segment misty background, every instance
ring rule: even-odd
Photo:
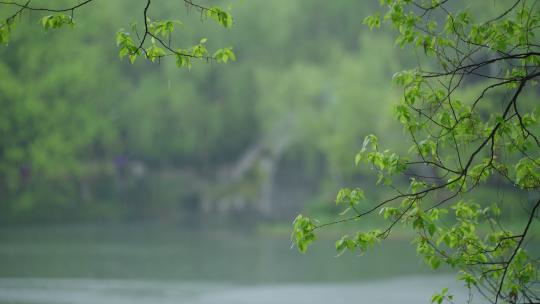
[[[392,114],[392,107],[402,94],[390,83],[394,72],[417,65],[416,53],[396,47],[391,31],[381,30],[371,33],[361,20],[378,9],[378,1],[339,0],[257,1],[220,2],[220,6],[230,6],[235,21],[231,30],[222,29],[177,1],[153,2],[150,14],[156,18],[179,18],[184,22],[174,33],[175,44],[188,46],[207,37],[209,48],[233,45],[238,61],[227,65],[201,61],[188,72],[165,58],[158,63],[120,61],[115,43],[115,32],[133,21],[142,22],[143,1],[98,1],[75,12],[76,27],[44,32],[35,22],[41,15],[28,13],[13,32],[11,44],[0,48],[0,303],[218,303],[324,303],[363,297],[369,303],[395,303],[397,296],[402,303],[428,301],[431,294],[446,285],[455,286],[451,277],[433,275],[424,267],[403,232],[365,256],[346,255],[336,259],[333,242],[338,234],[331,228],[306,256],[290,249],[289,232],[292,220],[300,211],[323,221],[334,218],[339,211],[333,202],[340,187],[363,187],[371,203],[386,195],[374,186],[375,178],[369,169],[355,167],[353,160],[367,134],[379,134],[381,144],[403,152],[409,149],[401,127]],[[349,229],[376,224],[378,219],[343,227]],[[483,197],[498,197],[495,184]]]

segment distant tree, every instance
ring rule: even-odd
[[[146,0],[144,7],[141,7],[142,26],[135,22],[130,23],[129,30],[121,29],[116,33],[116,40],[121,58],[127,57],[132,63],[141,56],[152,62],[158,61],[166,57],[174,56],[178,67],[191,67],[193,60],[204,60],[209,61],[214,60],[221,63],[237,60],[231,47],[221,48],[212,53],[207,50],[205,37],[198,43],[189,47],[178,48],[172,44],[173,33],[176,28],[183,22],[177,19],[170,20],[150,19],[152,0]],[[0,8],[4,11],[11,11],[0,25],[0,43],[5,44],[9,43],[12,30],[23,15],[27,12],[35,12],[41,14],[39,21],[44,30],[55,29],[70,26],[75,26],[75,13],[94,2],[95,0],[76,1],[78,3],[56,8],[49,3],[43,6],[35,5],[29,0],[25,2],[8,0],[9,1],[0,1]],[[231,28],[233,21],[231,14],[217,6],[209,7],[195,3],[191,0],[182,0],[188,10],[194,10],[201,15],[201,19],[208,18],[212,19],[225,28]]]
[[[467,2],[468,8],[456,10],[456,3],[448,0],[380,0],[385,12],[368,16],[364,21],[371,28],[379,28],[382,23],[389,23],[397,32],[397,44],[416,53],[419,59],[418,67],[394,74],[394,82],[403,88],[403,98],[395,107],[396,117],[402,124],[411,144],[408,156],[403,156],[381,147],[376,136],[368,135],[355,159],[356,165],[367,164],[378,176],[377,184],[394,194],[379,202],[369,202],[361,188],[339,190],[335,203],[345,209],[336,221],[321,224],[300,214],[294,222],[293,240],[301,252],[305,252],[309,244],[316,239],[315,230],[340,223],[357,221],[372,214],[380,214],[388,224],[380,229],[359,232],[352,236],[345,235],[335,243],[337,251],[364,251],[388,237],[400,222],[414,231],[417,251],[431,268],[436,269],[445,264],[459,272],[459,278],[470,291],[474,290],[491,303],[540,303],[538,260],[526,250],[526,243],[533,238],[540,200],[540,163],[539,114],[535,86],[540,74],[540,6],[535,0]],[[524,206],[513,200],[501,199],[499,204],[478,195],[483,189],[492,188],[495,182],[502,193],[522,192],[529,199]],[[500,212],[512,208],[525,211],[519,226],[508,228]],[[453,296],[445,289],[431,297],[432,303],[453,302]],[[474,302],[472,291],[468,303]],[[491,17],[481,18],[494,11]],[[407,179],[406,186],[399,182]]]
[[[174,43],[187,36],[191,41],[193,33],[186,28],[190,25],[177,19],[178,11],[169,13],[163,6],[154,7],[155,1],[147,0],[138,3],[140,7],[126,12],[119,9],[122,3],[106,4],[110,11],[94,14],[88,10],[99,7],[96,0],[74,1],[0,1],[0,42],[2,46],[15,42],[2,50],[8,54],[0,63],[0,75],[3,85],[0,91],[0,104],[3,110],[0,120],[0,189],[6,202],[1,207],[21,213],[18,209],[31,210],[47,201],[58,203],[73,200],[71,196],[50,187],[41,187],[44,183],[35,182],[39,179],[47,179],[50,186],[52,179],[70,179],[76,184],[76,178],[94,170],[90,164],[93,151],[103,148],[113,150],[110,139],[115,137],[115,124],[106,113],[111,113],[112,100],[130,99],[130,108],[140,110],[143,103],[138,101],[146,97],[133,98],[138,92],[129,95],[119,90],[109,90],[98,98],[94,96],[99,84],[114,81],[118,88],[126,84],[126,79],[117,79],[118,69],[112,66],[103,72],[100,62],[108,58],[106,53],[91,53],[97,49],[106,50],[98,40],[88,47],[70,53],[98,27],[110,29],[103,21],[112,18],[111,23],[120,22],[127,16],[135,21],[128,25],[129,30],[121,29],[115,35],[120,58],[128,58],[131,63],[140,58],[156,63],[169,57],[180,67],[189,67],[197,61],[226,63],[236,59],[231,47],[221,48],[212,53],[206,48],[207,38],[198,38],[195,45],[179,48]],[[218,7],[201,5],[190,0],[176,2],[179,12],[184,10],[203,21],[209,18],[226,29],[233,25],[232,15]],[[40,39],[17,39],[18,36],[31,36],[36,33],[31,27],[42,28],[44,32],[76,28],[80,16],[85,24],[78,29],[80,39],[67,35],[48,35],[47,46],[39,43]],[[161,116],[156,123],[135,122],[138,132],[146,134],[140,130],[150,125],[156,129],[178,118],[165,119]],[[145,121],[156,120],[156,112],[161,109],[158,101],[154,101],[153,111],[146,110]],[[61,66],[54,65],[57,58],[72,56],[77,53],[85,59],[70,57],[69,63]],[[134,146],[144,148],[150,146],[148,136],[139,136],[140,140]],[[170,150],[154,144],[154,151],[162,151],[161,158]],[[26,74],[32,75],[32,86],[28,85]],[[152,16],[173,16],[173,20],[152,17]],[[138,87],[149,92],[148,87],[139,82]],[[65,192],[75,192],[63,182]],[[114,30],[110,35],[112,45],[115,41]],[[178,147],[173,155],[183,155]],[[37,197],[35,192],[43,192],[43,197]],[[170,110],[171,116],[179,112]],[[134,11],[141,14],[129,16]],[[175,132],[170,126],[166,131]],[[126,3],[130,8],[136,4]],[[123,119],[131,123],[134,119]],[[3,210],[4,219],[8,212]],[[118,93],[122,97],[112,97]],[[48,68],[43,68],[45,61]]]

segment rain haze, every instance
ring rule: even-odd
[[[290,304],[488,303],[497,297],[498,303],[530,303],[538,293],[536,261],[529,265],[522,249],[539,252],[536,220],[539,180],[536,111],[539,90],[525,82],[535,80],[538,61],[523,63],[522,70],[505,73],[505,65],[537,55],[534,42],[527,44],[530,53],[518,52],[525,42],[506,37],[506,42],[471,42],[452,32],[456,45],[442,40],[448,16],[468,8],[477,22],[499,16],[495,23],[520,15],[516,10],[532,1],[508,8],[504,1],[492,1],[485,7],[474,1],[418,1],[417,6],[356,0],[104,1],[34,1],[0,1],[0,292],[0,303],[11,304]],[[397,8],[401,5],[418,16],[415,26],[427,28],[409,35],[411,20]],[[466,32],[474,27],[463,14],[457,16]],[[481,92],[491,84],[495,91]]]

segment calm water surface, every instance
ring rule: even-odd
[[[344,255],[336,259],[332,240],[321,240],[308,254],[302,255],[291,249],[289,238],[262,236],[254,233],[225,230],[205,231],[188,231],[178,228],[132,226],[128,227],[95,227],[0,228],[0,303],[198,303],[204,304],[281,303],[333,303],[428,303],[433,292],[445,286],[453,287],[458,295],[465,296],[451,276],[431,274],[419,261],[413,247],[406,241],[389,241],[364,256]]]

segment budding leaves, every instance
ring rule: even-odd
[[[357,232],[353,237],[349,237],[349,235],[345,235],[335,242],[335,246],[338,256],[342,254],[347,250],[352,251],[359,251],[360,254],[362,254],[379,242],[381,238],[381,233],[378,229],[366,232]]]
[[[117,45],[119,49],[119,54],[120,58],[128,57],[131,63],[134,63],[137,58],[141,53],[141,51],[135,43],[129,33],[122,30],[117,32],[116,39]]]
[[[443,288],[440,293],[437,293],[433,295],[431,299],[431,303],[436,304],[442,304],[444,300],[446,300],[451,303],[453,302],[454,296],[448,293],[448,288]]]
[[[230,28],[232,26],[233,20],[232,16],[227,12],[218,7],[213,7],[207,10],[207,16],[208,16],[213,19],[222,26],[226,28]]]
[[[163,42],[158,36],[167,39],[174,30],[174,24],[180,22],[164,21],[155,21],[150,23],[149,29],[153,35],[148,39],[149,43],[142,44],[139,42],[135,42],[131,34],[123,30],[117,31],[116,40],[120,58],[128,57],[131,63],[134,63],[138,57],[142,55],[151,62],[155,62],[160,59],[171,55],[175,57],[177,67],[191,69],[193,61],[198,60],[204,60],[208,61],[215,60],[216,62],[225,64],[231,61],[236,61],[236,56],[231,46],[216,50],[211,56],[206,45],[208,38],[203,38],[196,44],[188,48],[183,48],[171,49],[171,47]],[[134,32],[137,25],[133,25]]]
[[[145,14],[144,27],[139,26],[134,22],[130,23],[131,33],[121,28],[116,34],[116,43],[118,47],[118,54],[121,59],[127,57],[132,64],[141,56],[151,62],[159,62],[161,58],[170,56],[176,59],[176,65],[180,68],[185,67],[190,69],[194,60],[204,61],[214,61],[225,64],[231,61],[236,61],[236,56],[231,47],[219,48],[211,53],[205,45],[207,38],[201,39],[199,43],[190,46],[179,48],[173,46],[173,36],[183,24],[180,20],[153,20],[146,15],[147,8]],[[0,26],[0,44],[8,44],[16,19],[25,11],[71,12],[71,14],[56,13],[39,17],[39,23],[44,30],[57,29],[67,26],[74,27],[73,13],[79,6],[68,9],[38,9],[21,5],[21,9],[13,15],[7,18]],[[233,24],[233,18],[230,13],[218,7],[205,7],[191,3],[186,4],[197,7],[203,15],[215,21],[224,28],[230,28]]]
[[[305,253],[307,251],[308,247],[316,238],[314,232],[315,226],[312,220],[300,214],[294,219],[293,225],[293,231],[291,237],[293,242],[301,253]]]
[[[71,27],[75,26],[75,22],[73,21],[72,17],[64,14],[56,14],[54,15],[49,15],[45,16],[40,19],[40,22],[42,26],[45,30],[54,29],[60,28],[66,25],[71,26]]]
[[[138,28],[136,23],[131,24],[132,34],[123,30],[118,31],[116,39],[119,50],[119,55],[121,58],[128,57],[131,63],[134,63],[138,57],[142,56],[151,62],[155,62],[163,58],[170,56],[174,58],[177,67],[191,69],[192,65],[194,61],[214,61],[225,64],[231,61],[236,61],[236,56],[231,47],[220,48],[211,53],[206,46],[207,39],[203,38],[197,43],[191,46],[179,48],[173,46],[173,33],[177,35],[175,30],[184,24],[179,20],[152,20],[147,17],[143,28]],[[207,8],[199,7],[206,16],[215,21],[222,26],[226,28],[232,27],[233,21],[231,14],[218,7],[213,7]]]
[[[160,36],[164,38],[167,38],[171,36],[175,29],[175,26],[179,26],[182,25],[182,22],[178,20],[166,20],[150,21],[149,19],[148,27],[148,31],[154,35],[155,36]]]
[[[228,47],[230,48],[225,48],[217,50],[213,55],[217,62],[222,63],[226,63],[229,61],[236,61],[236,57],[233,51],[232,47]]]

